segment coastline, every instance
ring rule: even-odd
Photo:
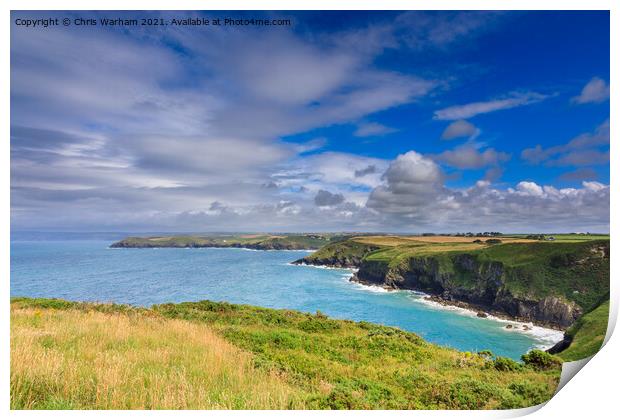
[[[353,273],[354,274],[358,272],[359,268],[355,267],[339,266],[331,265],[309,264],[308,264],[304,262],[294,262],[296,261],[287,263],[287,265],[303,266],[323,269],[334,270],[347,270]]]
[[[378,284],[373,284],[361,281],[356,275],[360,268],[355,267],[342,267],[327,265],[308,264],[303,262],[299,263],[292,262],[287,264],[331,270],[348,270],[351,274],[342,278],[347,281],[375,293],[406,292],[420,296],[415,300],[421,303],[440,310],[446,310],[459,312],[463,315],[483,319],[487,319],[506,324],[503,328],[506,332],[511,332],[529,335],[546,343],[533,347],[542,350],[546,350],[552,347],[564,339],[564,330],[559,329],[543,323],[521,320],[509,316],[498,311],[490,311],[479,306],[458,301],[448,301],[438,296],[428,294],[422,291],[409,289],[400,289]]]
[[[480,311],[467,307],[459,302],[455,304],[437,302],[431,294],[421,297],[420,302],[439,309],[459,312],[465,315],[482,319],[489,319],[506,325],[502,328],[508,332],[512,332],[530,335],[547,342],[546,346],[537,346],[542,350],[547,350],[563,340],[564,338],[564,331],[559,329],[537,324],[530,321],[523,321],[505,316],[505,314],[485,312],[486,316],[479,316]]]
[[[494,311],[482,311],[478,307],[463,302],[451,301],[446,301],[436,296],[418,290],[393,288],[375,284],[369,284],[355,280],[355,276],[350,276],[348,281],[371,291],[376,292],[388,293],[393,292],[407,292],[419,296],[415,301],[439,310],[453,311],[472,318],[487,319],[501,323],[506,324],[503,328],[506,332],[510,332],[524,334],[531,336],[546,343],[532,347],[542,350],[547,350],[563,340],[564,338],[564,331],[560,329],[554,328],[529,321],[524,321],[509,317],[505,314]],[[486,316],[479,316],[480,312],[484,312]]]
[[[118,249],[138,249],[142,250],[155,249],[235,249],[249,251],[272,251],[305,252],[311,253],[317,251],[317,249],[291,249],[259,248],[254,248],[235,246],[188,246],[184,247],[170,246],[143,246],[129,247],[111,246],[111,245],[106,248],[115,250]]]
[[[457,308],[471,312],[481,318],[487,318],[496,319],[507,322],[518,323],[524,325],[532,325],[538,327],[560,332],[564,333],[564,330],[554,325],[538,321],[527,320],[516,317],[512,317],[506,313],[489,309],[483,306],[461,301],[451,300],[447,300],[437,295],[432,295],[420,290],[408,289],[402,289],[361,281],[357,276],[353,276],[349,281],[361,284],[367,286],[374,286],[383,288],[391,291],[402,290],[411,291],[420,294],[425,295],[424,300],[431,302],[436,306]]]

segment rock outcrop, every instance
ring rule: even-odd
[[[388,288],[418,290],[434,295],[434,300],[449,304],[462,304],[473,309],[511,317],[515,319],[563,329],[569,326],[582,315],[582,307],[562,296],[549,296],[542,298],[531,296],[526,292],[517,296],[506,284],[506,278],[508,269],[500,262],[492,261],[478,262],[474,256],[467,254],[458,254],[443,260],[435,256],[409,258],[406,263],[393,267],[382,261],[362,260],[357,273],[352,280],[365,284],[378,285]]]

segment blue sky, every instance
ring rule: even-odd
[[[72,230],[215,231],[233,230],[276,231],[360,230],[421,232],[430,231],[496,230],[516,232],[609,231],[609,16],[607,12],[148,12],[14,12],[11,45],[11,117],[12,225],[14,229]],[[289,27],[197,27],[132,28],[88,27],[28,28],[15,26],[15,19],[46,17],[105,17],[247,17],[292,19]]]

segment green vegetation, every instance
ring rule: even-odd
[[[523,238],[541,240],[552,240],[560,242],[576,242],[598,240],[610,240],[610,234],[584,233],[561,233],[559,234],[516,234],[510,235],[510,237],[519,238]]]
[[[498,357],[494,360],[493,365],[496,370],[506,372],[510,372],[521,371],[523,367],[522,365],[509,358],[503,357]]]
[[[20,300],[13,303],[11,309],[11,356],[10,405],[12,409],[239,409],[251,407],[259,409],[298,408],[296,390],[282,381],[275,372],[255,367],[252,356],[234,346],[202,324],[158,317],[153,312],[115,305],[90,305],[48,300]]]
[[[228,247],[261,249],[265,250],[276,249],[292,250],[297,249],[317,249],[329,243],[335,235],[328,234],[289,234],[275,235],[247,234],[245,235],[216,235],[208,236],[190,235],[147,237],[129,237],[110,245],[114,248],[171,248]]]
[[[352,240],[346,239],[330,243],[316,251],[309,256],[297,261],[298,263],[302,262],[307,264],[341,266],[356,266],[361,262],[363,258],[371,252],[380,248],[376,245],[367,244]]]
[[[524,355],[522,355],[522,359],[526,366],[531,367],[537,370],[548,370],[561,369],[562,363],[562,359],[540,350],[533,350],[528,353]]]
[[[609,312],[609,301],[606,301],[593,310],[582,317],[572,326],[566,332],[566,336],[570,341],[570,346],[556,355],[560,357],[565,361],[573,361],[582,359],[593,355],[601,348],[607,331]]]
[[[480,287],[477,270],[464,270],[458,262],[467,259],[472,267],[476,266],[478,270],[487,270],[498,264],[502,267],[501,275],[502,291],[514,297],[532,301],[554,296],[577,303],[585,313],[609,296],[609,240],[602,239],[592,240],[593,235],[556,235],[556,241],[541,241],[510,237],[493,238],[483,242],[475,238],[442,236],[420,237],[370,236],[352,238],[336,244],[330,244],[305,258],[306,262],[350,259],[358,262],[357,266],[361,266],[360,277],[371,272],[406,271],[414,260],[427,266],[430,276],[437,268],[439,275],[449,275],[449,287],[475,288]],[[590,240],[575,240],[575,236]],[[362,246],[374,247],[374,251]]]
[[[454,409],[499,409],[526,407],[546,402],[553,395],[561,373],[557,366],[542,370],[535,366],[493,357],[488,351],[477,354],[459,352],[427,343],[415,334],[365,322],[334,320],[322,315],[206,301],[191,303],[157,305],[149,309],[120,305],[89,304],[47,299],[13,299],[11,307],[11,408],[211,408]]]
[[[599,240],[598,241],[564,242],[511,243],[487,247],[471,254],[481,263],[501,262],[505,271],[504,280],[506,288],[515,296],[526,296],[531,299],[541,299],[548,296],[560,296],[576,303],[586,311],[590,310],[609,295],[609,241]]]

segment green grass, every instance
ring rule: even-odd
[[[454,261],[465,254],[474,259],[481,268],[500,263],[503,271],[502,279],[504,291],[510,292],[512,296],[532,300],[540,300],[548,296],[558,296],[577,303],[586,313],[609,295],[609,240],[601,239],[591,240],[592,236],[599,238],[604,236],[565,235],[569,240],[543,241],[527,241],[517,238],[517,242],[503,242],[499,244],[473,243],[474,238],[464,238],[445,237],[445,242],[439,237],[432,237],[433,242],[423,242],[423,237],[384,237],[373,236],[350,239],[342,242],[329,244],[306,258],[306,261],[325,261],[357,258],[365,268],[364,273],[375,272],[380,278],[380,273],[389,270],[407,270],[412,259],[417,259],[417,266],[426,266],[432,271],[436,266],[441,273],[450,275],[451,286],[468,288],[478,287],[476,273],[458,268]],[[590,238],[590,240],[573,240],[573,236]]]
[[[329,319],[325,315],[204,301],[190,303],[157,305],[150,309],[133,308],[125,305],[101,305],[37,299],[17,299],[12,302],[12,315],[20,317],[20,327],[11,331],[12,359],[11,380],[11,402],[13,407],[29,408],[40,407],[32,402],[46,401],[42,408],[97,408],[92,395],[110,396],[102,399],[106,406],[160,408],[174,406],[194,407],[275,408],[289,407],[315,409],[500,409],[527,407],[545,402],[552,396],[558,383],[560,371],[557,366],[542,369],[532,364],[497,361],[486,351],[479,354],[465,353],[427,343],[415,334],[370,323]],[[64,353],[65,366],[79,366],[84,375],[60,375],[38,359],[28,359],[28,354],[46,355],[46,348],[73,349]],[[219,360],[215,376],[203,372],[211,365],[198,363],[175,377],[173,367],[195,359],[203,351]],[[68,333],[48,337],[51,329],[50,319],[63,319],[56,326],[60,329],[66,320],[75,319],[80,339]],[[113,324],[100,317],[122,317],[124,334],[119,339]],[[112,358],[94,368],[88,359],[102,352]],[[229,361],[237,358],[242,368],[231,378],[225,374],[232,368]],[[193,338],[197,332],[212,334],[200,347]],[[145,371],[138,356],[144,352],[148,355],[150,370]],[[130,379],[154,376],[160,380],[135,383]],[[105,347],[88,348],[100,342],[95,338],[104,339]],[[121,376],[113,369],[120,364],[124,369]],[[25,337],[29,340],[27,346],[16,346]],[[109,395],[98,387],[108,383]],[[212,396],[200,403],[201,393]],[[187,345],[191,349],[171,357]],[[174,328],[181,328],[175,343]],[[222,387],[229,379],[235,386]],[[261,389],[255,387],[256,382],[266,383]],[[23,357],[13,357],[19,349]],[[257,379],[244,378],[246,372]],[[168,386],[169,380],[178,386]]]
[[[506,287],[516,296],[523,296],[540,299],[550,295],[561,296],[578,304],[587,312],[609,296],[609,241],[599,240],[595,241],[569,242],[541,242],[517,244],[505,244],[488,247],[474,253],[480,262],[499,262],[504,266]]]
[[[250,247],[260,249],[318,249],[327,244],[332,240],[333,235],[329,234],[285,234],[279,235],[250,234],[246,235],[217,235],[211,236],[189,235],[164,236],[150,237],[129,237],[110,245],[114,247],[140,248],[191,247]]]
[[[308,256],[302,259],[305,263],[312,264],[329,264],[331,259],[335,259],[341,264],[345,265],[355,261],[360,261],[371,252],[379,248],[379,245],[371,245],[349,239],[344,239],[346,240],[335,241],[324,246]]]
[[[607,331],[609,312],[609,301],[606,301],[596,308],[579,319],[566,333],[570,337],[572,337],[572,341],[569,347],[556,355],[567,361],[573,361],[582,359],[593,355],[601,348]]]
[[[610,240],[610,234],[586,234],[582,235],[576,234],[556,234],[558,235],[553,235],[556,239],[556,241],[574,241],[578,242],[582,241],[601,240]]]
[[[304,407],[298,399],[303,393],[286,383],[276,371],[255,367],[252,355],[241,350],[213,332],[207,325],[180,320],[163,318],[152,311],[116,305],[73,304],[61,301],[45,300],[30,301],[22,299],[11,304],[11,352],[10,405],[12,409],[238,409],[249,407],[263,409]]]

